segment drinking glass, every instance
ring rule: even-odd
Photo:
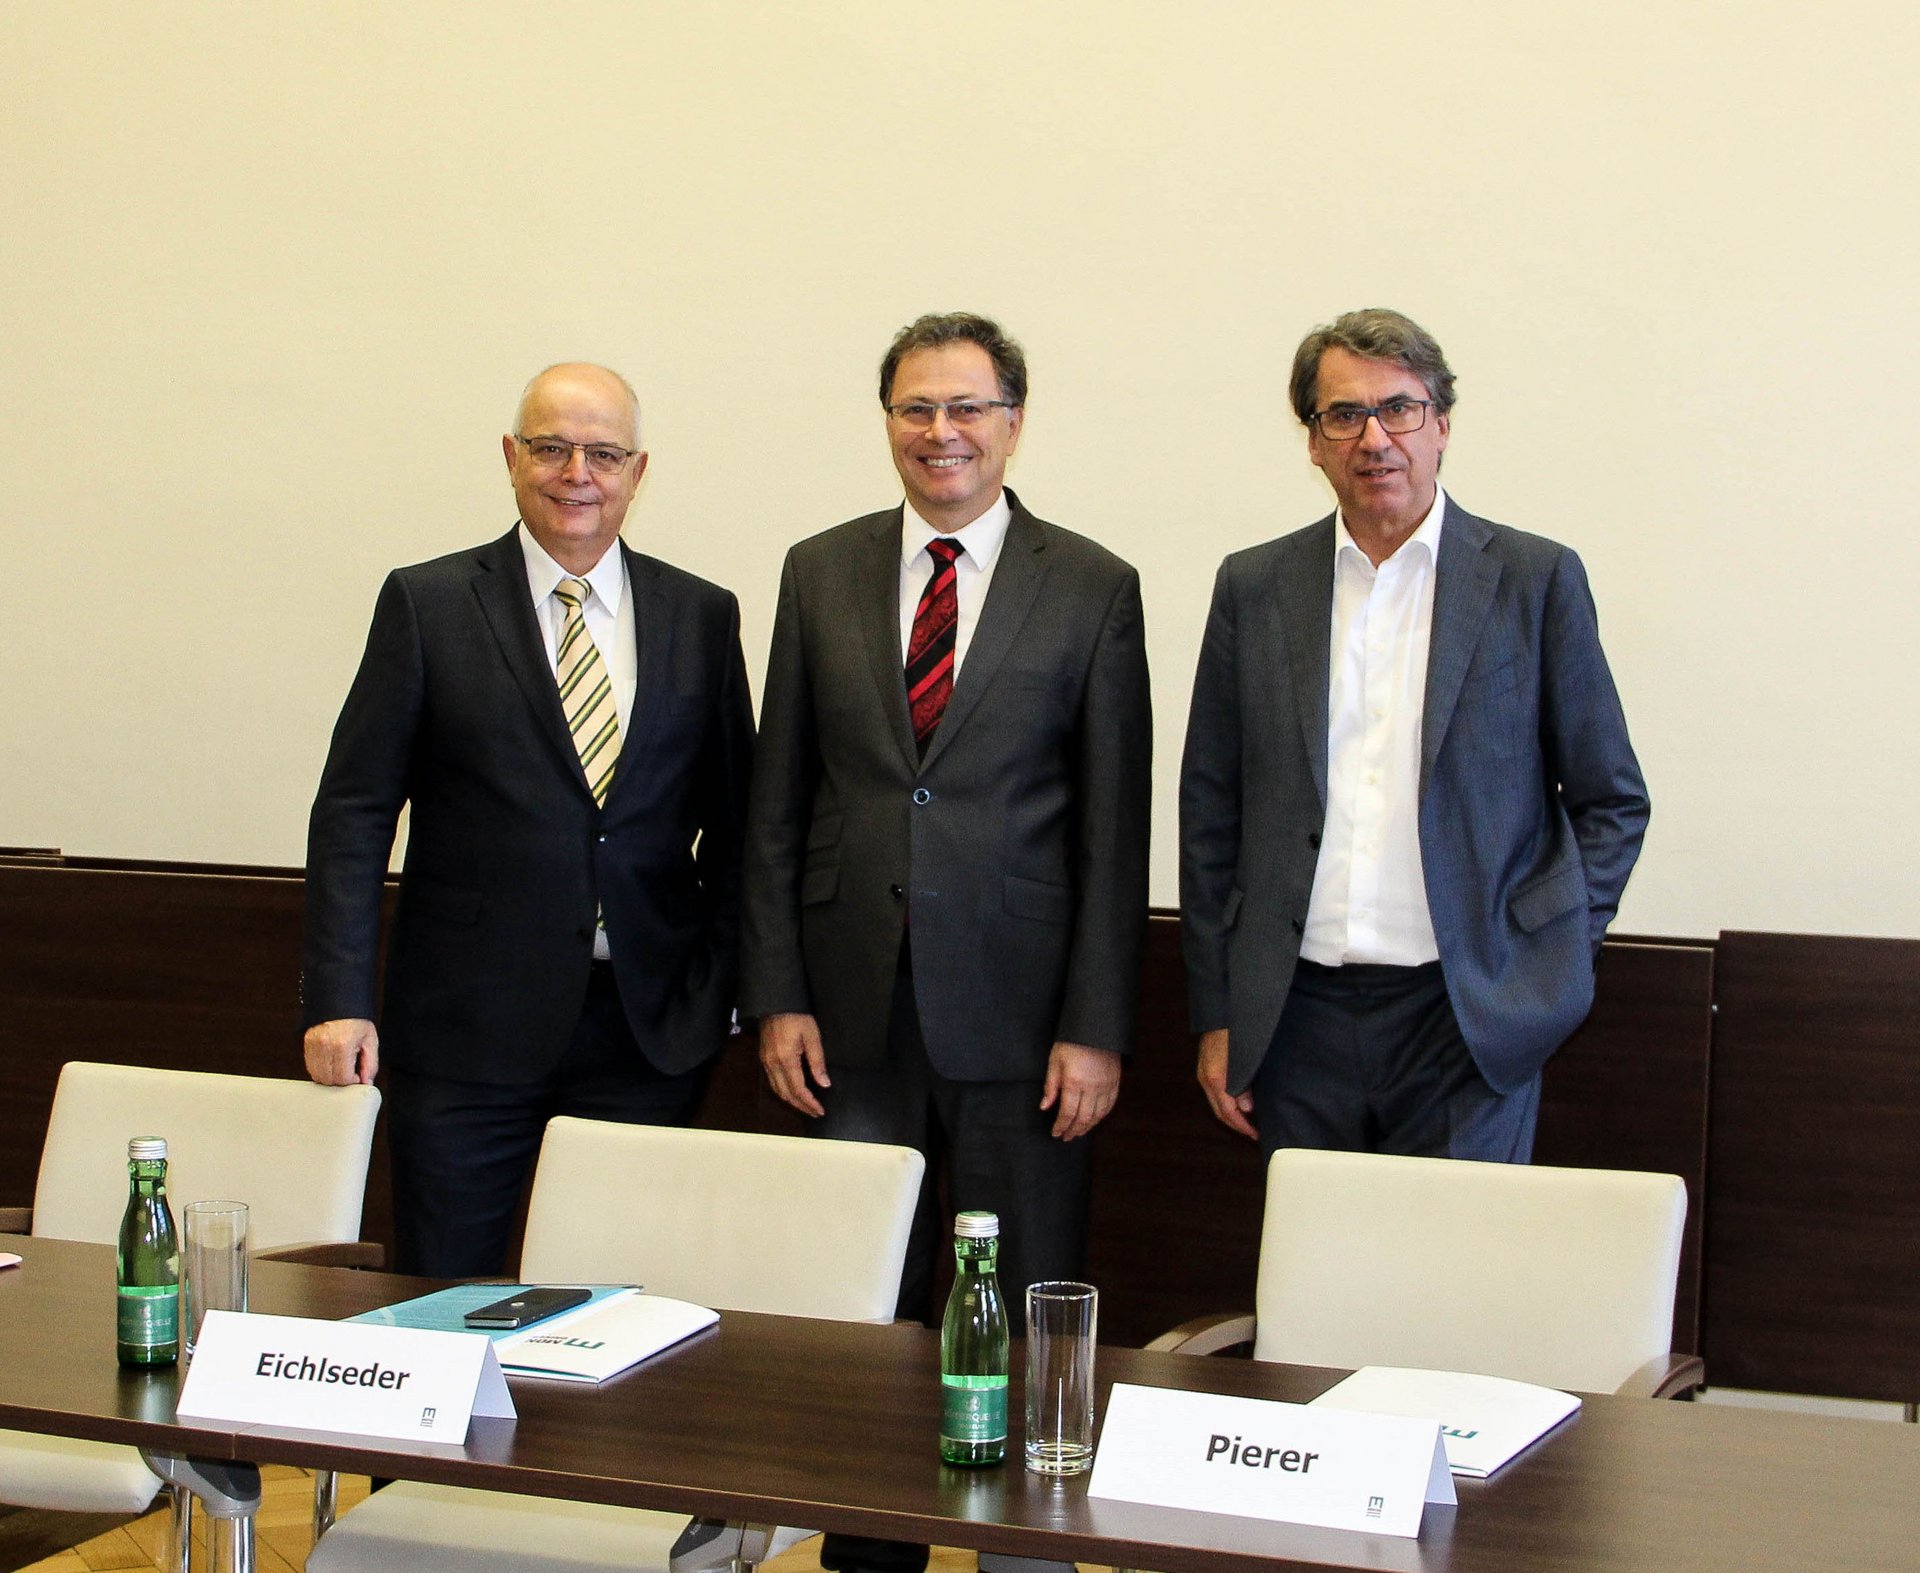
[[[1049,1475],[1072,1475],[1090,1468],[1093,1453],[1094,1361],[1097,1327],[1097,1288],[1088,1284],[1069,1281],[1048,1281],[1032,1284],[1027,1291],[1025,1460],[1028,1470]]]
[[[249,1209],[245,1203],[225,1200],[206,1200],[189,1203],[184,1209],[183,1324],[185,1353],[190,1357],[208,1310],[245,1311],[248,1307],[249,1271],[248,1244]]]

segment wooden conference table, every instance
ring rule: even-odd
[[[517,1421],[476,1420],[462,1448],[182,1423],[173,1416],[179,1373],[124,1373],[113,1358],[112,1254],[106,1247],[0,1236],[26,1263],[0,1275],[0,1425],[210,1458],[303,1465],[729,1518],[750,1518],[1024,1555],[1166,1570],[1340,1568],[1429,1573],[1746,1573],[1761,1567],[1873,1573],[1920,1566],[1920,1427],[1601,1396],[1490,1482],[1459,1481],[1459,1507],[1430,1507],[1418,1541],[1307,1529],[1088,1499],[1085,1478],[1049,1482],[1011,1464],[982,1472],[945,1468],[937,1461],[938,1339],[927,1330],[726,1313],[717,1327],[602,1388],[515,1380]],[[1106,1348],[1098,1354],[1101,1398],[1114,1380],[1304,1402],[1332,1384],[1339,1372]],[[433,1285],[390,1275],[259,1262],[254,1267],[254,1310],[335,1318],[408,1297]]]

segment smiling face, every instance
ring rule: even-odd
[[[980,420],[960,430],[942,412],[929,426],[917,428],[889,415],[888,432],[894,463],[914,509],[943,534],[958,530],[983,514],[1001,495],[1006,465],[1017,445],[1024,411],[1017,409],[990,409]],[[976,402],[987,403],[1004,399],[990,355],[979,345],[965,340],[908,352],[900,361],[887,396],[888,404]]]
[[[517,431],[503,437],[503,450],[521,518],[542,548],[570,573],[583,574],[597,563],[617,536],[647,463],[647,454],[638,451],[612,474],[599,474],[589,467],[585,454],[576,447],[562,466],[541,466],[520,438],[549,438],[571,444],[605,444],[627,449],[637,447],[637,414],[628,391],[618,377],[600,367],[568,364],[544,372],[529,388],[520,408]]]
[[[1385,434],[1377,419],[1369,419],[1359,435],[1343,442],[1326,439],[1310,424],[1307,449],[1312,462],[1323,470],[1338,496],[1343,519],[1363,549],[1384,546],[1381,560],[1416,530],[1433,504],[1438,467],[1448,439],[1449,417],[1429,408],[1422,428],[1399,435]],[[1324,352],[1318,365],[1314,403],[1316,413],[1338,405],[1377,407],[1397,397],[1423,401],[1433,398],[1419,376],[1394,361],[1366,358],[1334,345]]]

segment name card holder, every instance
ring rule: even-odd
[[[1437,1422],[1189,1391],[1116,1384],[1111,1391],[1088,1494],[1144,1504],[1416,1538],[1426,1502],[1453,1504],[1456,1497]]]
[[[485,1335],[209,1310],[176,1406],[179,1417],[227,1424],[258,1425],[396,1439],[463,1444],[473,1414],[514,1418],[517,1413],[490,1340]]]

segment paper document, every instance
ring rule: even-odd
[[[599,1383],[718,1322],[718,1313],[709,1308],[660,1296],[633,1293],[617,1295],[498,1339],[495,1345],[502,1369],[510,1376],[530,1376],[591,1383]]]
[[[1369,1366],[1360,1369],[1312,1401],[1317,1405],[1438,1421],[1451,1473],[1470,1478],[1487,1478],[1581,1407],[1579,1397],[1562,1391],[1485,1375],[1404,1368]]]

